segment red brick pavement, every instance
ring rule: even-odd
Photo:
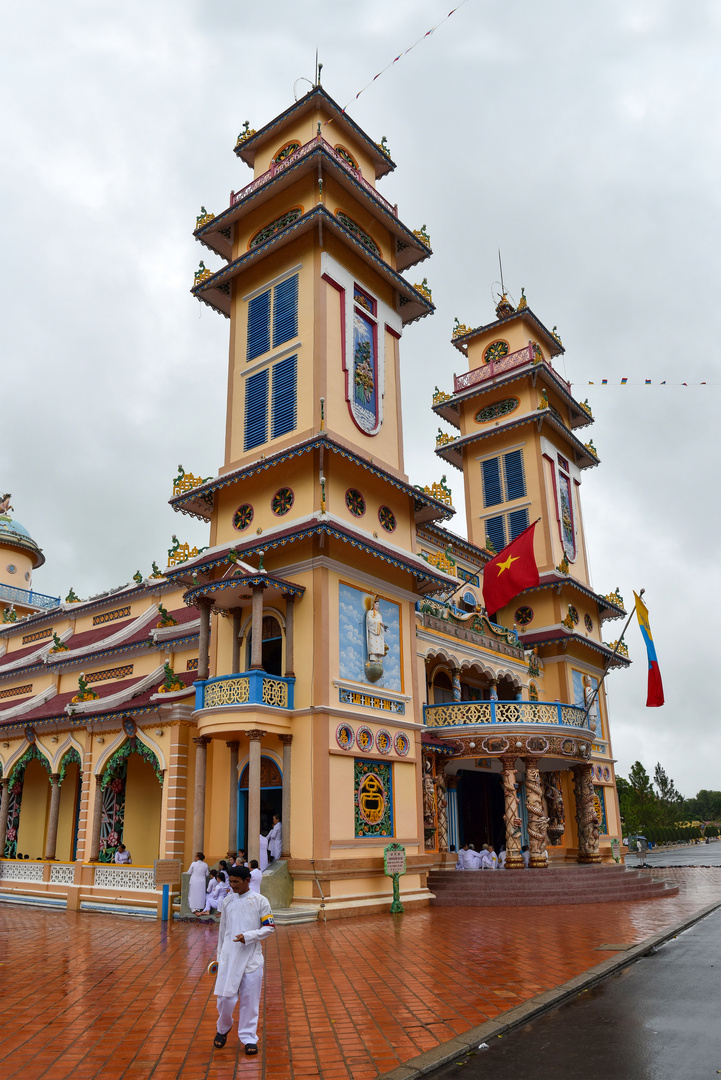
[[[594,966],[609,955],[593,951],[603,943],[637,943],[721,898],[721,869],[663,870],[664,878],[680,883],[680,895],[665,900],[544,908],[447,908],[278,929],[266,945],[266,981],[259,1057],[248,1060],[239,1049],[235,1029],[222,1052],[212,1048],[216,1014],[212,979],[204,971],[216,947],[216,926],[177,924],[169,927],[125,917],[45,911],[14,906],[0,908],[0,978],[3,1024],[0,1036],[0,1075],[5,1080],[146,1080],[231,1080],[235,1075],[245,1080],[363,1080],[377,1077],[413,1057]]]

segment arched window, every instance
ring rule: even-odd
[[[262,669],[270,675],[282,676],[282,661],[283,645],[282,630],[279,622],[273,615],[264,615],[262,623],[262,652],[261,661]],[[252,662],[252,630],[248,633],[247,656],[247,665],[249,669]]]

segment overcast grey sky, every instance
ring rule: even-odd
[[[434,455],[433,386],[449,389],[463,359],[449,344],[454,316],[473,326],[492,319],[491,289],[502,247],[506,282],[515,297],[524,285],[530,304],[547,326],[557,324],[568,352],[559,365],[580,399],[589,398],[597,421],[590,433],[603,463],[584,474],[582,497],[595,586],[599,592],[645,588],[668,703],[661,709],[645,709],[645,653],[635,622],[628,635],[634,666],[608,677],[614,747],[621,775],[640,757],[650,770],[659,759],[687,796],[702,787],[721,788],[721,740],[713,639],[721,578],[718,555],[718,407],[721,397],[715,306],[719,293],[720,4],[715,0],[599,0],[471,0],[364,93],[348,111],[377,140],[385,133],[398,169],[379,186],[412,228],[426,223],[436,254],[408,277],[429,279],[437,314],[407,329],[402,342],[407,470],[413,483],[429,483],[447,469]],[[200,203],[217,213],[251,176],[231,152],[244,119],[258,128],[291,103],[296,78],[312,78],[316,46],[320,50],[325,88],[341,104],[449,10],[448,0],[304,0],[205,0],[38,1],[2,5],[2,269],[3,438],[0,442],[0,489],[12,491],[14,510],[46,552],[47,564],[34,577],[39,591],[87,596],[164,562],[171,535],[204,543],[207,530],[166,506],[177,464],[207,477],[222,463],[228,323],[188,295],[199,258],[218,265],[191,237]],[[462,506],[461,475],[450,469],[448,480]],[[609,623],[605,640],[615,639],[621,624]]]

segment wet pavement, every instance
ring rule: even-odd
[[[258,1058],[245,1059],[234,1033],[220,1052],[212,1047],[216,1018],[214,980],[205,973],[218,941],[216,926],[179,923],[164,929],[156,922],[112,915],[41,910],[0,904],[0,979],[5,1023],[0,1038],[1,1080],[215,1080],[371,1080],[408,1064],[478,1026],[502,1017],[609,959],[601,947],[609,943],[640,943],[721,900],[721,870],[692,868],[664,871],[664,878],[679,885],[679,895],[661,900],[510,909],[432,908],[397,916],[379,915],[279,928],[266,945],[266,974]]]
[[[645,854],[645,864],[650,867],[667,867],[708,866],[721,867],[721,840],[714,840],[709,843],[691,844],[675,848],[653,848]],[[639,865],[639,856],[634,853],[629,853],[624,861],[629,868]]]
[[[712,1080],[721,1070],[721,1026],[719,1022],[719,980],[721,976],[721,911],[716,911],[648,956],[562,1006],[499,1038],[491,1039],[487,1050],[461,1056],[457,1063],[432,1073],[433,1080],[599,1080],[613,1076],[633,1080]]]

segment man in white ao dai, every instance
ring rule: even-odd
[[[222,904],[217,953],[218,969],[215,988],[219,1018],[213,1046],[223,1048],[233,1023],[233,1011],[239,999],[239,1038],[248,1056],[257,1054],[257,1029],[264,965],[264,960],[261,942],[274,932],[274,921],[269,901],[261,894],[250,891],[250,872],[246,866],[229,868],[230,892]]]

